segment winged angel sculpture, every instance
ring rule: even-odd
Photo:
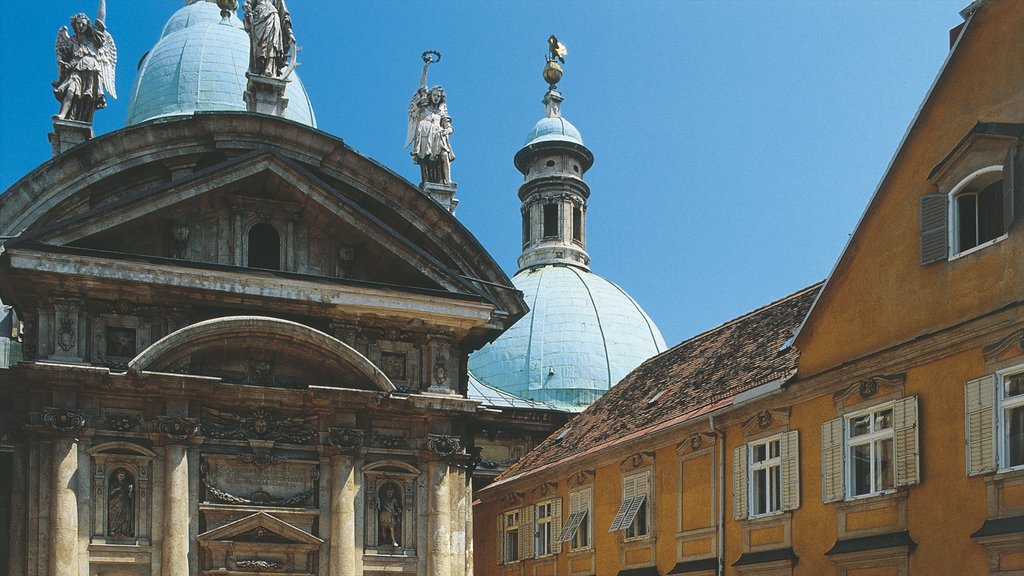
[[[451,184],[450,163],[455,160],[449,137],[453,130],[447,108],[444,90],[440,85],[427,89],[426,84],[427,70],[430,64],[440,61],[440,54],[434,51],[426,51],[422,56],[424,63],[420,79],[420,84],[409,105],[406,147],[412,145],[411,154],[414,163],[420,166],[423,183]]]
[[[74,14],[70,22],[74,35],[69,35],[67,26],[61,26],[56,39],[56,51],[59,79],[52,83],[55,97],[62,103],[57,118],[91,123],[95,110],[106,107],[105,91],[116,99],[115,81],[116,47],[112,37],[105,27],[105,0],[100,0],[96,19],[92,22],[85,13]]]

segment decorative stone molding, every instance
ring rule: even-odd
[[[364,440],[364,432],[361,430],[336,427],[329,428],[328,439],[329,443],[345,453],[355,452],[363,446]]]
[[[43,413],[43,420],[46,425],[61,433],[69,433],[83,428],[85,424],[85,419],[84,415],[81,411],[58,408],[52,408]]]
[[[750,437],[770,430],[776,428],[785,428],[789,426],[790,407],[783,407],[764,410],[760,411],[744,420],[741,425],[744,437]]]
[[[285,457],[271,454],[270,448],[253,448],[252,452],[239,454],[238,456],[241,461],[261,467],[277,464],[288,459]]]
[[[902,396],[903,386],[906,376],[906,373],[873,376],[853,383],[838,391],[833,395],[833,399],[839,409],[878,397],[892,395]]]
[[[588,484],[592,484],[596,475],[595,470],[586,470],[582,471],[579,471],[569,476],[567,483],[569,488],[577,488]]]
[[[182,418],[161,418],[158,424],[158,431],[162,434],[173,440],[182,441],[187,439],[195,434],[198,428],[197,424],[193,421]]]
[[[1024,354],[1024,328],[1006,336],[1000,340],[985,346],[982,351],[986,362],[992,362],[996,360],[1012,349],[1016,348],[1016,354]]]
[[[312,444],[316,438],[315,424],[317,417],[313,415],[287,418],[277,418],[271,411],[260,409],[250,411],[245,417],[237,413],[206,408],[203,412],[203,430],[205,435],[211,438],[222,439],[268,440],[299,444]]]
[[[557,493],[558,484],[554,482],[545,482],[535,487],[531,492],[535,498],[546,498]]]
[[[302,506],[309,502],[313,495],[313,491],[308,491],[282,498],[276,498],[264,491],[253,492],[249,497],[238,496],[217,488],[204,478],[203,484],[211,498],[222,503],[228,504],[254,506],[296,507]]]
[[[525,494],[522,492],[515,492],[505,495],[500,501],[503,508],[510,508],[520,506],[525,502]]]
[[[428,449],[443,458],[448,458],[457,454],[462,450],[462,445],[461,440],[457,437],[449,435],[441,435],[429,434],[427,443]]]
[[[707,431],[703,431],[692,435],[676,445],[677,454],[681,456],[688,455],[708,449],[715,445],[716,436],[713,432]]]
[[[620,465],[622,472],[629,472],[646,466],[653,465],[654,461],[655,452],[651,451],[646,451],[631,455],[622,461]]]
[[[106,428],[112,430],[120,432],[128,432],[138,428],[141,423],[140,417],[132,414],[118,413],[107,413],[104,423]]]
[[[378,433],[374,433],[374,441],[379,447],[387,449],[400,449],[406,446],[406,435],[401,433],[396,434]]]

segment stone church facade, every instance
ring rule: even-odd
[[[139,576],[205,574],[343,575],[397,573],[441,575],[472,575],[471,471],[476,461],[472,438],[479,404],[466,398],[467,356],[523,316],[527,307],[507,277],[451,212],[400,177],[323,132],[272,116],[225,112],[156,119],[107,134],[60,152],[5,192],[0,211],[0,235],[9,236],[0,255],[0,298],[20,315],[22,361],[0,371],[0,408],[6,452],[0,462],[10,480],[9,574]]]

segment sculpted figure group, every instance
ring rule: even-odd
[[[91,21],[85,13],[79,13],[72,16],[70,23],[74,35],[69,35],[68,27],[62,26],[58,33],[55,46],[58,69],[58,79],[52,83],[54,96],[62,104],[56,118],[91,123],[96,109],[104,108],[106,104],[105,91],[116,99],[115,80],[115,69],[117,56],[115,42],[105,26],[106,13],[105,0],[101,0],[95,20]]]
[[[428,51],[423,54],[424,63],[420,79],[420,84],[409,105],[406,147],[411,146],[412,161],[420,166],[423,183],[451,184],[450,163],[455,160],[449,137],[453,132],[451,118],[448,114],[445,92],[439,84],[428,90],[426,84],[427,70],[430,64],[439,61],[440,56],[437,52]]]

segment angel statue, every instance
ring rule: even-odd
[[[115,81],[116,47],[112,37],[105,27],[105,0],[100,0],[97,16],[92,23],[85,13],[74,14],[70,22],[75,35],[69,36],[67,26],[60,27],[56,41],[56,50],[59,79],[52,83],[55,97],[62,103],[57,118],[91,123],[95,110],[106,107],[105,91],[116,99]]]
[[[249,72],[254,75],[272,78],[284,78],[288,76],[295,63],[289,64],[289,56],[295,57],[295,40],[292,30],[292,21],[284,0],[245,0],[243,7],[245,12],[244,27],[250,38],[250,57]]]
[[[421,167],[422,182],[451,185],[450,165],[455,159],[449,138],[453,131],[450,118],[448,114],[444,89],[439,85],[427,90],[426,83],[427,70],[430,64],[440,60],[440,54],[434,51],[428,51],[423,54],[424,63],[420,79],[420,84],[409,105],[406,147],[412,145],[411,154],[414,163]]]

